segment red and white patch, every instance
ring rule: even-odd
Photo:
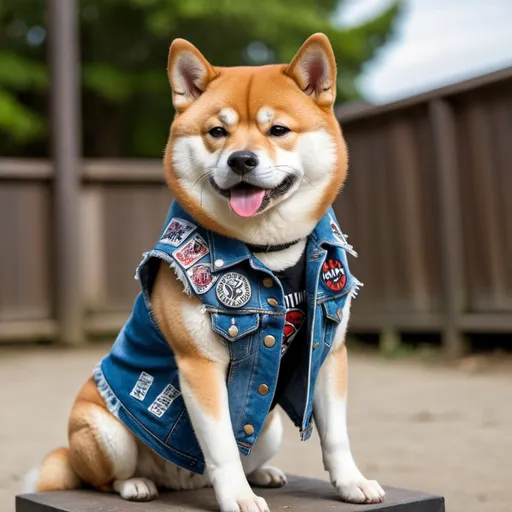
[[[177,247],[183,243],[186,239],[197,227],[197,226],[183,219],[177,217],[171,219],[162,236],[159,243],[174,246],[172,247]]]
[[[339,260],[335,259],[329,259],[323,264],[322,271],[322,280],[327,287],[332,290],[337,292],[341,291],[344,287],[346,283],[346,274],[342,264]]]
[[[216,281],[218,277],[211,274],[210,268],[210,264],[199,264],[187,270],[187,275],[191,284],[191,285],[197,294],[203,294],[207,292],[213,285]]]
[[[206,255],[209,251],[207,244],[200,235],[196,234],[193,238],[182,247],[172,253],[180,265],[187,269]]]
[[[305,318],[305,314],[299,308],[295,308],[287,310],[282,343],[281,356],[283,356],[288,349],[291,343],[297,334],[301,327],[303,323]]]

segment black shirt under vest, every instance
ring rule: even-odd
[[[299,362],[301,353],[308,350],[307,343],[307,327],[306,316],[307,309],[306,298],[306,281],[305,277],[306,261],[306,252],[305,249],[295,265],[275,274],[280,281],[285,295],[285,304],[287,309],[281,353],[281,362],[276,390],[272,404],[272,408],[277,404]]]

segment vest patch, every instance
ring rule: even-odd
[[[210,252],[205,241],[200,235],[196,234],[193,238],[182,247],[173,252],[173,255],[178,262],[186,269],[190,267]]]
[[[140,375],[134,387],[130,393],[130,396],[140,401],[144,400],[154,380],[153,376],[143,371]]]
[[[346,283],[346,274],[342,264],[339,260],[335,259],[329,259],[324,262],[322,269],[322,280],[327,287],[332,290],[337,292],[342,290]]]
[[[237,308],[241,307],[248,303],[252,294],[251,286],[248,279],[241,274],[234,272],[228,272],[221,277],[216,288],[216,294],[219,301],[228,307]]]
[[[168,384],[164,389],[157,397],[148,409],[149,412],[160,418],[167,410],[175,399],[180,395],[180,391],[179,391],[170,384]]]
[[[187,270],[187,275],[189,279],[191,285],[194,290],[197,294],[203,294],[209,291],[218,278],[218,276],[213,276],[210,270],[211,264],[199,264]]]
[[[159,243],[174,246],[172,247],[177,247],[183,243],[186,239],[197,227],[196,225],[186,220],[177,217],[173,217],[167,226],[159,242]]]
[[[340,229],[337,224],[331,216],[329,216],[330,218],[330,227],[334,236],[340,241],[340,242],[345,243],[345,239]]]
[[[279,404],[301,432],[303,441],[311,435],[314,389],[318,374],[333,344],[337,327],[326,319],[336,320],[336,311],[343,308],[349,297],[355,295],[359,282],[350,272],[346,253],[352,251],[341,231],[332,210],[327,212],[307,239],[303,252],[296,265],[274,273],[255,257],[243,242],[205,229],[175,202],[167,215],[157,242],[144,256],[138,269],[141,291],[135,301],[132,314],[119,334],[111,351],[94,370],[94,379],[107,407],[139,440],[164,459],[193,473],[202,474],[205,469],[204,456],[180,389],[180,371],[176,356],[155,322],[151,299],[159,265],[169,264],[180,282],[179,286],[189,297],[193,297],[214,332],[228,340],[230,373],[226,385],[232,431],[241,454],[248,455],[262,431],[269,410]],[[249,437],[244,430],[246,424],[255,428]]]

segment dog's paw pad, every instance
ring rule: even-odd
[[[158,492],[156,486],[151,480],[144,478],[132,478],[124,480],[118,480],[114,481],[114,490],[119,493],[123,499],[131,501],[150,501],[154,499],[158,496]]]
[[[381,503],[384,499],[385,492],[376,480],[368,480],[363,477],[352,481],[335,481],[334,485],[340,494],[343,501],[354,503]]]
[[[254,486],[261,487],[266,487],[273,488],[285,486],[287,482],[287,478],[285,474],[278,468],[271,466],[264,466],[257,469],[248,475],[247,474],[247,478],[250,484]]]

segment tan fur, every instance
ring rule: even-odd
[[[229,419],[228,399],[224,385],[229,356],[223,342],[209,350],[215,338],[207,338],[200,315],[194,339],[183,316],[186,305],[191,315],[202,306],[201,301],[183,294],[183,286],[167,263],[162,262],[152,291],[152,309],[159,327],[175,355],[179,369],[183,393],[198,440],[202,443],[209,474],[195,475],[162,459],[136,438],[107,408],[92,378],[84,384],[72,409],[69,421],[69,449],[60,448],[48,455],[40,468],[36,489],[42,491],[79,488],[82,480],[102,491],[116,490],[124,499],[144,499],[156,497],[156,486],[178,489],[200,488],[212,481],[221,510],[267,510],[265,502],[250,490],[244,471],[250,472],[251,481],[265,485],[283,485],[286,479],[280,470],[263,466],[275,453],[279,444],[282,430],[273,410],[266,419],[262,433],[251,455],[241,462]],[[184,185],[174,168],[173,157],[176,140],[187,135],[195,142],[203,141],[202,154],[214,158],[220,149],[260,151],[271,157],[297,152],[300,156],[309,145],[298,141],[313,141],[312,157],[320,134],[319,148],[324,147],[330,160],[319,160],[331,175],[319,173],[322,197],[301,220],[308,226],[322,217],[345,181],[348,163],[347,149],[332,109],[336,92],[336,66],[330,43],[324,35],[316,34],[307,40],[290,64],[255,67],[220,68],[212,66],[193,45],[183,40],[174,40],[169,53],[168,72],[177,114],[172,126],[164,158],[165,178],[176,199],[203,227],[231,237],[233,226],[212,212],[207,212]],[[363,489],[367,500],[375,499],[376,491],[355,469],[350,473],[337,473],[339,458],[328,451],[323,454],[330,468],[331,478],[346,499],[360,502]],[[343,344],[331,355],[335,371],[335,379],[328,379],[323,392],[345,398],[347,391],[347,349]],[[344,420],[335,424],[336,411],[330,410],[332,403],[324,398],[318,402],[326,408],[315,412],[321,414],[322,438],[326,446],[338,445],[337,436],[343,438]],[[269,130],[273,124],[283,124],[292,130],[285,138],[270,137]],[[224,125],[230,137],[220,140],[211,136],[208,130]],[[337,154],[332,157],[328,146],[334,142]],[[311,85],[310,77],[315,74],[321,78]],[[352,456],[349,452],[341,455],[350,462]]]
[[[91,377],[81,389],[72,409],[68,426],[68,435],[70,447],[70,459],[72,465],[83,480],[99,488],[109,487],[114,477],[113,464],[99,443],[95,426],[97,422],[96,416],[104,415],[108,421],[118,421],[107,409],[97,389],[94,381]]]
[[[86,381],[79,393],[72,409],[68,425],[68,434],[70,449],[62,448],[50,453],[44,461],[40,469],[40,474],[37,486],[37,491],[43,491],[78,488],[81,479],[102,490],[111,490],[111,482],[114,476],[112,462],[97,441],[97,433],[94,428],[97,422],[96,415],[103,415],[110,421],[117,421],[108,410],[98,391],[92,377]]]
[[[333,355],[336,370],[335,372],[336,378],[336,382],[335,391],[339,397],[344,398],[347,396],[348,378],[348,368],[347,351],[346,346],[344,341]]]
[[[272,155],[276,146],[289,150],[293,150],[299,134],[324,129],[336,140],[337,154],[336,172],[332,173],[331,183],[325,190],[322,201],[311,213],[313,220],[318,221],[333,202],[346,178],[348,163],[348,152],[332,108],[335,97],[335,79],[336,67],[330,43],[324,35],[316,34],[303,45],[290,65],[282,64],[257,67],[234,67],[230,68],[212,67],[192,44],[180,43],[180,49],[200,54],[207,71],[203,84],[204,93],[187,104],[187,108],[179,108],[172,126],[164,157],[165,176],[179,203],[187,210],[206,228],[228,236],[233,236],[228,227],[219,223],[210,215],[188,194],[176,176],[172,159],[174,142],[177,138],[189,135],[201,135],[206,147],[212,152],[222,148],[242,149],[252,151],[262,148]],[[333,72],[329,87],[318,95],[307,96],[301,88],[302,79],[296,74],[300,64],[308,55],[310,41],[324,49]],[[267,134],[268,126],[258,124],[257,114],[262,107],[271,108],[276,114],[273,122],[283,121],[293,132],[284,139],[270,139]],[[226,107],[234,110],[239,118],[232,135],[227,140],[210,138],[208,131],[215,126],[224,125],[219,113]],[[175,47],[171,46],[169,61],[170,80],[172,85],[172,66]]]
[[[153,296],[153,311],[159,326],[175,355],[181,375],[191,388],[197,400],[207,413],[216,418],[220,417],[221,409],[218,385],[219,379],[219,369],[218,364],[208,358],[199,351],[183,322],[181,306],[184,300],[189,300],[195,302],[199,308],[201,304],[197,298],[190,298],[184,295],[182,284],[177,280],[174,272],[166,263],[162,261],[154,287]]]
[[[174,104],[178,111],[185,109],[200,93],[204,91],[207,85],[216,75],[215,71],[199,51],[187,41],[182,39],[175,39],[171,45],[169,53],[168,64],[168,74],[170,83],[173,90]],[[196,61],[206,69],[206,73],[204,77],[198,77],[194,84],[196,89],[191,91],[184,88],[182,83],[177,80],[177,74],[172,71],[183,67],[187,68],[187,59],[190,63],[191,59]],[[188,67],[192,73],[197,66],[193,64]]]
[[[269,427],[274,417],[275,416],[279,414],[277,410],[278,409],[272,409],[269,413],[266,419],[262,428],[262,433],[266,431]]]
[[[46,456],[42,463],[39,472],[39,476],[36,485],[36,492],[46,492],[60,490],[70,490],[79,488],[81,483],[80,479],[71,466],[69,455],[69,450],[66,448],[58,448]]]

